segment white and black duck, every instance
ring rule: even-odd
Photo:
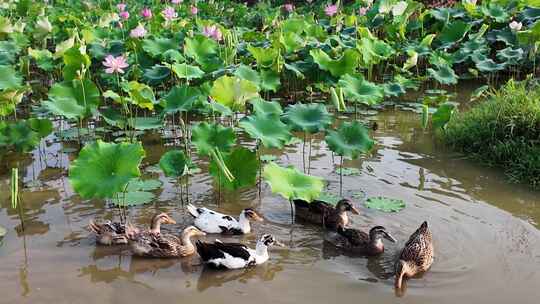
[[[232,217],[203,207],[198,208],[190,204],[186,206],[188,211],[195,219],[193,224],[202,231],[208,233],[241,234],[246,234],[251,232],[251,221],[262,221],[263,219],[251,208],[244,209],[240,214],[238,220]]]
[[[258,241],[254,250],[241,243],[224,243],[218,240],[213,243],[206,243],[198,240],[196,244],[197,251],[203,262],[204,262],[210,266],[220,269],[239,269],[262,264],[266,262],[269,258],[268,247],[274,245],[283,246],[271,235],[265,234]]]

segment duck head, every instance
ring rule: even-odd
[[[263,218],[256,213],[253,208],[247,208],[243,210],[242,213],[245,217],[246,218],[251,221],[263,221]]]
[[[182,238],[185,239],[192,237],[203,236],[207,235],[206,234],[206,233],[200,230],[194,226],[187,226],[182,232]]]
[[[410,277],[414,276],[417,272],[417,266],[412,261],[408,261],[402,260],[401,259],[396,262],[395,271],[395,287],[397,290],[401,290],[403,286],[403,280],[409,277]]]
[[[376,226],[372,228],[371,228],[369,233],[371,241],[372,240],[380,240],[383,238],[388,240],[394,243],[396,242],[396,240],[391,234],[387,232],[386,228],[382,226]]]
[[[341,212],[351,212],[354,214],[359,214],[359,211],[353,206],[352,202],[348,199],[342,199],[337,203],[336,208],[338,210]]]
[[[285,245],[275,239],[273,235],[269,234],[265,234],[263,235],[262,235],[258,242],[258,244],[263,245],[267,247],[274,246],[272,245],[283,247]]]
[[[151,231],[154,233],[160,233],[160,228],[161,224],[176,224],[176,221],[169,216],[168,214],[164,213],[160,213],[155,215],[152,219],[151,227]]]

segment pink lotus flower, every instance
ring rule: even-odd
[[[366,15],[367,11],[368,11],[368,7],[360,7],[359,10],[359,16],[363,16]]]
[[[108,68],[104,71],[108,74],[119,73],[123,74],[124,73],[124,69],[128,67],[129,66],[124,56],[122,55],[117,57],[111,56],[113,55],[108,55],[103,62],[103,65]]]
[[[288,4],[284,4],[283,7],[285,11],[289,12],[289,13],[294,11],[294,5],[290,3],[286,3]]]
[[[140,38],[144,37],[147,33],[146,28],[145,30],[144,26],[139,24],[139,25],[130,32],[130,37],[135,38]]]
[[[327,5],[324,9],[325,14],[330,17],[334,16],[337,12],[338,10],[338,6],[335,4],[331,4],[333,5]]]
[[[127,6],[125,3],[120,3],[118,4],[117,4],[116,8],[117,6],[117,8],[120,12],[125,11],[125,10]]]
[[[128,11],[122,11],[119,13],[119,17],[124,20],[125,20],[129,19],[130,15]]]
[[[183,0],[171,0],[171,3],[174,4],[179,4],[183,2]]]
[[[196,15],[198,12],[198,8],[195,6],[191,6],[190,11],[192,15]]]
[[[510,23],[509,24],[510,29],[515,32],[520,31],[522,28],[522,23],[520,22],[518,22],[514,20]]]
[[[203,29],[203,35],[205,35],[207,37],[212,38],[217,41],[221,41],[222,39],[222,33],[219,28],[215,25],[210,25],[212,26],[205,26]]]
[[[145,7],[145,8],[142,9],[140,15],[141,13],[141,15],[144,19],[148,19],[152,18],[152,12],[150,8]]]
[[[166,7],[162,12],[163,15],[166,20],[169,21],[174,19],[177,18],[178,14],[176,12],[174,8],[170,7]]]

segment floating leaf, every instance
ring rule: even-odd
[[[290,127],[291,126],[293,131],[301,131],[311,133],[315,133],[326,130],[331,125],[332,119],[324,104],[310,103],[312,104],[297,104],[288,106],[284,118]]]
[[[365,202],[365,207],[372,209],[376,209],[385,212],[397,212],[405,208],[406,204],[403,200],[384,197],[369,197]]]
[[[186,156],[183,151],[177,150],[173,150],[163,154],[159,162],[159,166],[167,177],[175,177],[177,178],[182,176],[186,173],[188,160]]]
[[[211,124],[204,122],[194,126],[192,130],[192,139],[193,143],[196,147],[199,154],[205,156],[210,155],[215,148],[223,152],[229,151],[235,143],[235,134],[233,128],[228,128],[218,124],[212,123]]]
[[[210,173],[221,185],[230,190],[234,190],[253,185],[256,183],[257,173],[259,169],[259,163],[255,152],[243,147],[239,147],[232,150],[232,152],[223,156],[223,160],[227,168],[229,168],[234,178],[233,182],[228,180],[219,167],[215,160],[211,161],[209,169]]]
[[[254,115],[246,117],[240,121],[239,126],[241,127],[253,138],[261,141],[264,146],[268,148],[282,148],[286,142],[288,142],[292,136],[286,125],[279,120],[276,116],[265,116]]]
[[[75,191],[80,194],[82,198],[113,198],[116,194],[124,191],[127,185],[132,179],[140,176],[139,166],[145,153],[140,143],[128,144],[130,143],[107,143],[99,140],[91,144],[87,144],[81,151],[78,157],[71,165],[69,171],[69,179]]]
[[[131,181],[130,181],[127,188],[127,192],[140,191],[151,191],[159,189],[162,185],[162,182],[156,179],[148,179],[144,180],[140,179],[136,179]]]
[[[336,173],[345,176],[356,176],[360,175],[361,171],[357,168],[338,167],[337,169],[336,167]]]
[[[119,196],[112,199],[113,204],[120,206],[134,206],[146,204],[150,203],[154,200],[155,196],[153,193],[144,191],[131,191],[124,194],[120,194]]]
[[[308,175],[302,173],[295,168],[294,167],[286,168],[281,167],[275,163],[269,163],[264,168],[263,176],[265,180],[270,186],[273,193],[277,193],[281,195],[287,200],[300,199],[310,202],[319,197],[324,187],[324,183],[322,178]]]
[[[343,122],[336,131],[333,130],[328,132],[328,134],[325,138],[326,141],[330,150],[337,154],[337,155],[349,157],[355,159],[361,154],[369,152],[372,148],[374,144],[373,140],[369,136],[368,129],[363,125],[357,121],[350,122]]]
[[[368,105],[372,105],[376,104],[382,100],[384,96],[384,89],[377,85],[366,80],[360,75],[356,77],[349,75],[344,75],[338,82],[344,93],[346,98],[360,103]]]

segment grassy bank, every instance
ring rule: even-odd
[[[518,82],[512,80],[498,90],[491,92],[487,99],[476,105],[471,110],[456,115],[451,119],[444,134],[444,140],[452,147],[486,163],[504,168],[507,174],[513,181],[526,182],[536,188],[540,188],[540,84],[538,80],[530,80]]]

